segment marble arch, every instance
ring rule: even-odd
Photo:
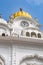
[[[23,58],[20,62],[20,65],[43,65],[43,56],[35,55],[29,55],[31,56],[27,56]]]
[[[0,55],[0,65],[5,65],[5,61],[4,57]]]

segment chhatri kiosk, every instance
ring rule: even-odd
[[[19,9],[21,10],[11,15],[8,24],[7,21],[5,21],[0,15],[0,65],[43,65],[43,31],[40,30],[40,26],[41,26],[39,23],[37,18],[33,19],[31,15],[28,13],[24,11],[23,12],[21,8]]]

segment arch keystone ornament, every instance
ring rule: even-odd
[[[20,65],[43,65],[43,56],[35,55],[29,55],[31,56],[27,56],[22,59],[20,63]]]

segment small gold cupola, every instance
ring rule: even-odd
[[[13,17],[14,18],[22,16],[24,17],[28,17],[28,18],[32,19],[32,16],[28,13],[22,10],[22,8],[19,9],[21,10],[17,12],[12,15]]]

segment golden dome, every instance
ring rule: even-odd
[[[14,19],[15,18],[20,16],[29,17],[27,18],[32,18],[32,16],[28,13],[20,10],[20,11],[13,14]]]

